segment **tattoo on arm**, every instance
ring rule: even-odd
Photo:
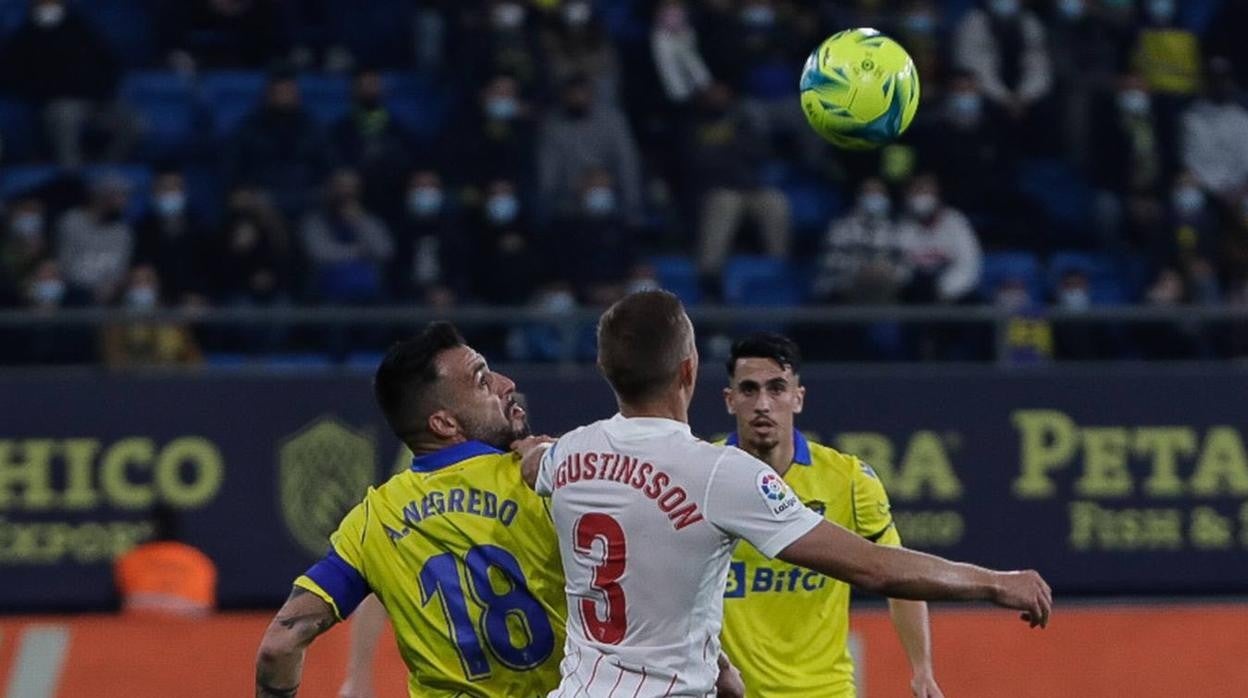
[[[337,622],[332,610],[328,605],[324,605],[314,612],[296,613],[283,610],[275,617],[275,622],[284,628],[293,632],[300,641],[308,641],[327,630]],[[301,588],[295,588],[288,599],[288,602],[310,592]]]

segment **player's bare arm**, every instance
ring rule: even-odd
[[[944,698],[935,679],[931,651],[931,637],[928,608],[926,602],[897,599],[889,599],[890,617],[911,666],[912,674],[910,685],[912,693],[916,698]]]
[[[335,624],[337,619],[332,608],[319,597],[301,588],[295,588],[266,630],[256,659],[256,698],[287,698],[297,695],[305,652],[313,640]]]
[[[1046,626],[1052,605],[1052,595],[1049,587],[1036,571],[999,572],[910,550],[877,545],[825,520],[785,549],[777,556],[782,560],[820,572],[873,592],[893,598],[924,600],[990,601],[1004,607],[1023,611],[1023,619],[1033,627]]]
[[[535,487],[542,456],[555,440],[551,436],[530,436],[512,443],[512,449],[522,455],[521,468],[523,479],[530,488]]]

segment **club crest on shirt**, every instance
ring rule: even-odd
[[[757,479],[757,488],[772,513],[777,515],[789,509],[799,503],[796,497],[783,480],[775,473],[768,470],[760,472]]]

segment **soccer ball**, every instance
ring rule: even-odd
[[[840,31],[819,45],[804,64],[800,84],[802,108],[811,127],[823,137],[839,147],[858,150],[874,148],[893,141],[907,129],[916,113],[920,94],[919,76],[910,56],[897,42],[870,27]]]

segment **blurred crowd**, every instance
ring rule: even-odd
[[[1021,309],[1109,304],[1248,304],[1248,104],[1240,88],[1248,78],[1248,0],[491,0],[476,2],[425,0],[184,0],[0,0],[9,33],[0,40],[0,186],[5,194],[0,241],[0,305],[49,311],[72,306],[120,306],[140,311],[163,306],[263,307],[308,304],[534,305],[552,309],[607,303],[630,289],[680,285],[687,302],[1002,304]],[[923,83],[918,117],[901,142],[865,154],[834,150],[808,129],[798,107],[797,78],[806,56],[826,35],[855,26],[875,26],[899,40],[914,57]],[[257,80],[258,97],[228,119],[225,97],[198,101],[185,133],[168,133],[181,112],[127,97],[142,80],[194,86],[223,75]],[[200,352],[193,337],[106,338],[120,357],[132,343],[187,360]],[[309,108],[308,76],[329,76],[348,87],[328,111]],[[743,283],[741,260],[762,261],[783,282]],[[508,341],[516,359],[535,352]],[[47,176],[21,179],[39,166]]]

